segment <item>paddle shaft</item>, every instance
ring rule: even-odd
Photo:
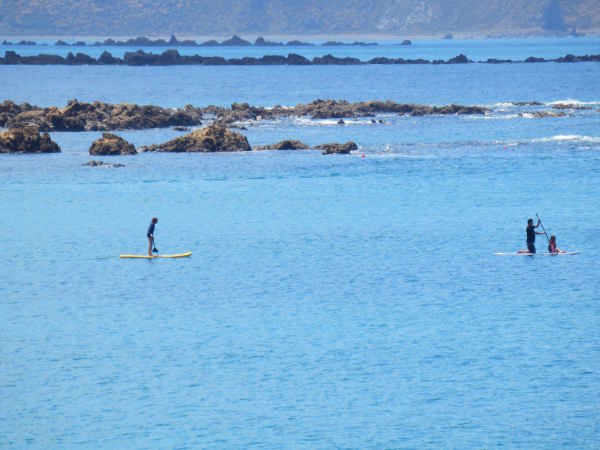
[[[538,214],[539,213],[536,213],[536,217],[537,217],[540,224],[548,241],[549,243],[550,241],[550,240],[546,231],[544,227]]]

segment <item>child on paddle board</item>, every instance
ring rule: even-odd
[[[555,234],[554,236],[553,234],[550,238],[548,246],[548,252],[551,254],[565,253],[561,249],[557,247],[556,238]]]
[[[149,244],[148,252],[148,256],[153,256],[152,252],[154,245],[154,234],[155,226],[158,221],[157,217],[152,218],[152,219],[147,231],[147,236]]]

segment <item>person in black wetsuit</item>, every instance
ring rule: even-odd
[[[535,229],[539,227],[541,222],[538,217],[538,224],[533,226],[533,219],[528,219],[528,224],[526,229],[527,239],[527,250],[529,253],[536,254],[535,239],[536,235],[542,235],[545,233],[535,231]]]
[[[154,234],[155,226],[158,221],[159,220],[156,217],[152,218],[150,226],[148,228],[147,232],[147,236],[149,244],[148,252],[148,256],[153,256],[152,251],[154,244]]]

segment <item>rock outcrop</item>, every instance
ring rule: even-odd
[[[238,133],[233,132],[219,125],[212,125],[212,126],[197,130],[189,134],[174,139],[163,144],[142,147],[140,151],[161,152],[221,152],[250,151],[251,148],[246,137]]]
[[[0,153],[56,153],[61,152],[60,147],[51,139],[47,132],[40,134],[38,127],[28,126],[30,127],[14,128],[8,130],[0,133]]]
[[[352,151],[357,150],[357,144],[351,141],[349,141],[344,144],[337,143],[333,143],[323,144],[316,147],[315,148],[322,150],[324,155],[333,154],[348,154]]]
[[[28,104],[17,105],[9,101],[0,104],[0,126],[29,125],[35,125],[42,131],[108,131],[115,130],[157,128],[175,126],[188,126],[201,124],[202,114],[200,110],[189,105],[182,109],[169,109],[156,106],[140,106],[133,104],[111,104],[99,102],[87,103],[71,100],[65,108],[53,107],[47,108],[35,107]]]
[[[89,155],[132,155],[137,154],[137,152],[134,145],[128,142],[124,139],[116,135],[109,133],[103,133],[102,137],[93,142],[89,150]]]
[[[274,144],[259,146],[255,147],[254,150],[297,150],[308,149],[311,147],[306,144],[300,141],[296,140],[284,140]]]

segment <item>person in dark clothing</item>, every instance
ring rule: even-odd
[[[539,218],[536,226],[533,225],[533,219],[528,219],[528,224],[526,229],[527,239],[526,241],[527,245],[527,250],[522,250],[518,253],[529,253],[534,254],[536,253],[535,240],[536,235],[542,235],[545,233],[535,231],[535,229],[539,227],[541,222],[540,222]]]
[[[147,236],[149,244],[148,252],[148,256],[153,256],[152,252],[154,244],[154,234],[155,226],[158,221],[159,220],[155,217],[156,218],[152,218],[151,223],[148,228],[147,232]]]

